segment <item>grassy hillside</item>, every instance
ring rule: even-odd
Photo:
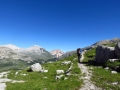
[[[25,61],[21,60],[7,59],[3,59],[1,60],[0,61],[0,72],[13,69],[22,69],[27,67],[28,65],[29,64]]]
[[[120,90],[120,73],[114,74],[111,73],[111,72],[113,69],[113,67],[118,66],[120,65],[120,64],[119,60],[118,62],[111,63],[107,61],[107,62],[101,65],[99,65],[95,63],[91,63],[87,62],[90,60],[94,60],[95,53],[95,49],[96,48],[92,49],[86,52],[85,56],[84,54],[85,58],[83,62],[84,62],[88,63],[86,65],[90,67],[92,67],[93,75],[91,79],[96,85],[97,86],[103,88],[101,89],[110,90]],[[105,65],[111,68],[108,70],[107,70],[104,68],[103,68]]]
[[[15,70],[27,68],[29,65],[36,63],[41,63],[41,64],[46,62],[47,61],[49,61],[47,60],[45,61],[44,59],[37,59],[32,62],[28,63],[29,62],[19,59],[20,60],[15,60],[11,58],[7,59],[6,58],[4,59],[0,59],[0,72],[10,70],[16,69]],[[50,60],[51,62],[53,59]]]
[[[79,68],[78,67],[77,62],[76,55],[72,55],[74,56],[70,56],[58,61],[51,63],[46,63],[41,66],[43,67],[47,70],[49,71],[47,73],[33,72],[27,72],[27,70],[14,70],[10,71],[9,76],[8,74],[8,78],[15,80],[22,80],[26,82],[22,83],[12,83],[8,82],[7,85],[7,86],[6,90],[78,90],[81,86],[83,82],[84,81],[80,80],[81,73]],[[61,74],[64,76],[60,79],[56,80],[55,78],[57,74],[56,75],[56,70],[61,70],[61,69],[65,71],[71,66],[69,65],[62,65],[60,64],[64,61],[70,61],[74,64],[72,64],[73,67],[70,72],[71,72],[71,75],[69,76],[65,74]],[[28,74],[25,76],[21,75],[23,74]],[[16,72],[18,72],[18,75],[15,75]]]

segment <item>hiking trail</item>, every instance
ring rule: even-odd
[[[90,79],[91,79],[92,75],[92,71],[89,70],[87,66],[86,66],[82,63],[78,63],[78,67],[79,67],[82,73],[82,77],[80,78],[82,78],[84,83],[82,87],[83,88],[78,89],[81,90],[103,90],[100,88],[96,87]],[[82,61],[84,58],[84,53],[83,51],[82,56],[80,61]]]

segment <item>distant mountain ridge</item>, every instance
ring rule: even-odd
[[[15,50],[20,49],[20,48],[16,46],[11,44],[6,44],[8,45],[0,45],[0,46],[7,47],[13,50]]]
[[[97,42],[92,45],[93,46],[99,45],[112,43],[116,43],[120,42],[120,38],[112,38],[114,39],[102,40]]]
[[[110,39],[104,40],[99,41],[89,46],[82,48],[84,50],[88,50],[95,47],[99,45],[110,44],[118,44],[116,43],[120,42],[120,38],[117,37],[117,38]]]
[[[18,59],[25,61],[30,62],[28,63],[33,62],[36,60],[41,60],[45,61],[49,59],[52,59],[54,57],[50,54],[52,53],[50,53],[43,48],[37,45],[35,45],[29,48],[23,49],[24,48],[20,48],[14,45],[10,44],[6,45],[0,45],[0,61],[2,59],[6,60],[4,59],[9,59],[20,60]]]
[[[80,49],[84,50],[88,50],[98,46],[98,45],[111,44],[118,44],[116,43],[120,42],[120,38],[114,38],[112,39],[102,40],[95,43],[89,46],[87,46],[83,48]],[[60,59],[71,55],[74,54],[76,54],[76,50],[75,50],[71,51],[65,53],[61,56],[59,57]],[[77,50],[78,47],[76,48]],[[79,47],[79,48],[80,48],[81,47]]]
[[[2,69],[6,68],[9,69],[9,67],[15,67],[13,66],[18,67],[18,65],[21,69],[22,66],[30,65],[37,62],[39,63],[43,63],[51,61],[62,60],[60,59],[73,55],[71,54],[76,54],[76,50],[71,51],[67,52],[65,52],[65,53],[58,49],[54,50],[50,52],[41,47],[37,45],[34,45],[28,48],[24,49],[25,48],[20,48],[14,45],[10,44],[6,45],[0,45],[0,68],[4,68]],[[112,43],[114,44],[120,42],[120,38],[114,38],[112,39],[99,41],[89,46],[82,48],[80,49],[84,50],[88,50],[92,48],[97,47],[99,45],[107,44]],[[78,48],[77,46],[76,49]]]
[[[52,50],[50,53],[56,57],[58,58],[59,57],[63,55],[65,53],[58,49],[54,49],[56,50]]]

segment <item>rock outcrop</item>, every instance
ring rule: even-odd
[[[114,59],[116,57],[115,54],[115,48],[113,47],[102,46],[98,46],[96,49],[96,54],[95,61],[98,63],[103,63],[109,59]]]
[[[65,53],[63,52],[62,51],[57,49],[58,50],[54,50],[50,52],[51,54],[57,57],[59,57],[63,55]]]
[[[116,43],[120,42],[120,38],[114,38],[112,39],[102,40],[95,43],[90,46],[86,46],[88,47],[83,48],[83,50],[89,50],[100,45],[113,44],[118,44]]]
[[[120,42],[118,42],[115,47],[99,46],[97,46],[96,51],[95,61],[98,63],[104,63],[106,61],[110,59],[111,60],[115,60],[119,58],[120,58]]]
[[[32,65],[31,64],[30,69],[33,71],[41,71],[42,70],[42,66],[38,63],[36,63]]]
[[[120,58],[120,41],[115,47],[115,54],[117,58]]]

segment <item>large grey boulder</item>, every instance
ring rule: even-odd
[[[30,66],[30,67],[32,71],[41,71],[42,70],[42,66],[38,63],[36,63]]]
[[[96,51],[95,61],[98,63],[103,63],[109,59],[114,59],[115,57],[115,48],[113,47],[101,46],[97,46]]]
[[[117,58],[120,58],[120,41],[115,47],[115,53]]]

